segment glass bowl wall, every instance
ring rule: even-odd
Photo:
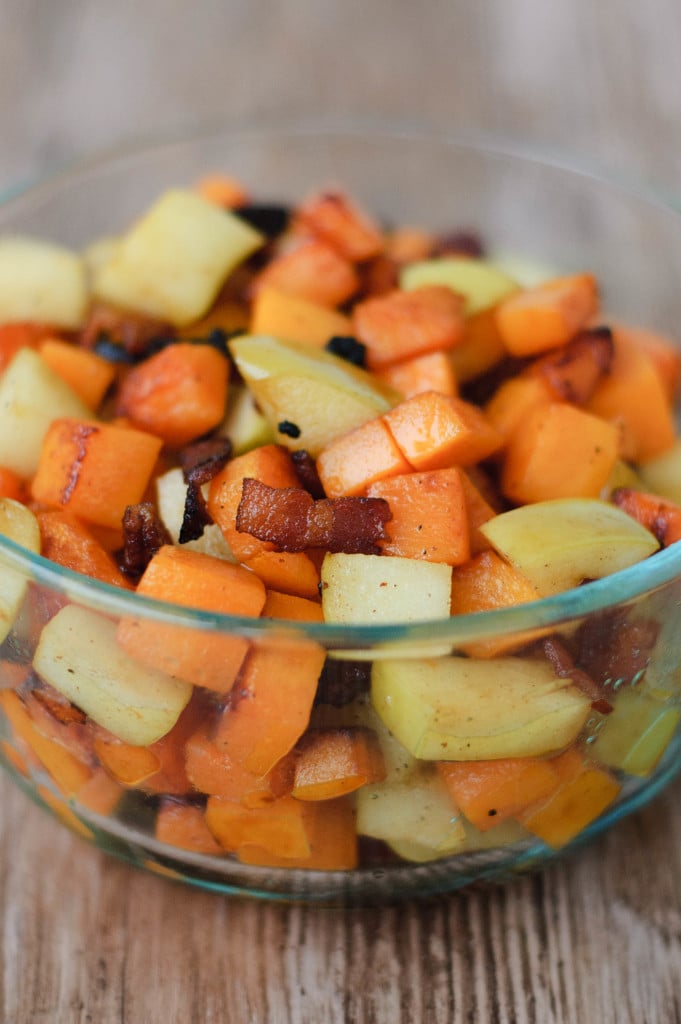
[[[242,180],[260,200],[293,202],[318,187],[338,183],[386,223],[416,224],[435,230],[469,228],[479,232],[493,251],[516,255],[563,272],[592,270],[600,280],[604,308],[622,318],[673,334],[681,316],[678,276],[681,262],[681,219],[663,204],[587,175],[519,156],[412,133],[279,131],[210,135],[113,156],[58,177],[0,206],[0,232],[28,233],[78,247],[121,230],[167,186],[188,185],[207,172],[224,171]],[[0,572],[26,580],[25,600],[0,653],[0,688],[7,693],[29,674],[43,627],[68,605],[140,631],[139,662],[182,671],[199,689],[209,668],[238,644],[271,665],[285,688],[290,665],[307,658],[363,665],[365,677],[372,663],[468,655],[473,644],[491,640],[511,651],[538,630],[573,637],[581,631],[621,669],[610,681],[614,702],[643,694],[667,722],[677,722],[681,694],[681,651],[676,626],[681,590],[681,551],[673,547],[622,573],[550,599],[509,610],[416,625],[336,627],[256,621],[196,612],[145,600],[83,578],[0,540]],[[171,785],[145,792],[129,786],[115,802],[93,784],[83,789],[49,769],[49,748],[27,748],[9,702],[0,723],[3,763],[29,795],[100,846],[134,863],[201,886],[267,898],[294,898],[312,901],[352,901],[447,892],[481,880],[501,880],[544,863],[560,853],[530,836],[421,863],[402,863],[365,844],[361,866],[347,872],[246,864],[231,855],[190,852],[161,841],[155,833],[156,814],[162,794],[178,795]],[[643,775],[614,770],[620,790],[616,799],[568,848],[590,838],[656,794],[681,765],[678,729],[658,763]],[[597,763],[602,719],[596,712],[585,725],[584,740]],[[57,726],[41,725],[48,744],[67,742]],[[83,734],[83,760],[93,769],[90,740]],[[186,668],[191,651],[203,668]]]

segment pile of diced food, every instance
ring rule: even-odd
[[[528,626],[516,633],[476,633],[456,648],[442,639],[369,649],[327,645],[309,624],[399,626],[509,608],[580,587],[648,558],[681,538],[681,443],[673,422],[681,359],[670,339],[606,313],[593,272],[519,274],[470,230],[447,224],[442,234],[413,225],[384,226],[341,190],[319,191],[290,206],[258,201],[237,181],[218,175],[163,193],[135,222],[77,252],[28,236],[0,238],[0,533],[56,564],[148,601],[107,607],[105,589],[49,588],[5,567],[0,576],[0,703],[4,717],[3,756],[61,817],[82,831],[98,815],[139,823],[169,847],[266,866],[342,870],[381,860],[420,862],[537,837],[556,849],[573,839],[612,805],[627,782],[653,773],[680,722],[675,695],[655,663],[661,626],[647,604],[614,607],[561,630]],[[199,629],[147,611],[156,600],[200,610]],[[240,618],[235,629],[215,628],[214,613]],[[254,628],[264,619],[289,623],[284,630]]]

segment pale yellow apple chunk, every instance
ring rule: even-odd
[[[676,503],[681,505],[681,437],[675,441],[671,448],[656,458],[648,461],[640,467],[639,472],[642,481],[645,488]]]
[[[263,236],[244,221],[187,190],[174,189],[166,191],[111,249],[107,258],[91,261],[94,294],[106,302],[181,326],[196,320],[206,312],[229,273],[264,242]]]
[[[21,503],[9,498],[0,498],[0,534],[36,554],[40,553],[41,539],[38,521],[33,513]],[[20,572],[2,565],[0,569],[0,644],[4,642],[18,614],[27,589],[27,579]]]
[[[37,470],[44,437],[52,421],[64,417],[73,417],[92,420],[93,413],[74,392],[45,362],[39,354],[31,349],[25,348],[19,350],[0,378],[0,463],[25,478],[33,476]]]
[[[315,457],[331,441],[390,409],[399,399],[399,395],[360,369],[332,354],[312,346],[287,342],[265,335],[248,335],[230,341],[230,351],[238,369],[270,424],[277,442],[291,448],[303,448]]]
[[[411,263],[404,267],[400,274],[400,287],[406,291],[428,285],[442,285],[465,297],[465,314],[470,317],[495,305],[504,298],[518,290],[519,286],[513,278],[489,261],[462,256],[432,259]]]
[[[41,240],[19,236],[9,236],[0,239],[0,323],[28,321],[49,324],[59,328],[75,329],[83,324],[88,300],[85,264],[79,255],[66,248]]]
[[[117,624],[107,617],[75,605],[67,605],[58,612],[43,629],[32,665],[38,674],[97,723],[125,742],[146,747],[170,732],[193,692],[191,684],[140,664],[128,655],[116,642]]]
[[[176,467],[157,477],[155,484],[158,510],[174,544],[178,544],[183,521],[187,492],[187,486],[180,468]],[[198,551],[231,562],[237,562],[222,532],[217,524],[207,524],[199,538],[182,544],[182,548]]]
[[[558,678],[546,661],[515,658],[479,660],[444,656],[438,659],[402,659],[375,661],[372,670],[372,703],[385,725],[415,757],[427,760],[477,760],[546,755],[566,747],[577,737],[589,713],[590,701],[567,679]]]
[[[452,569],[447,565],[394,556],[334,553],[325,555],[321,570],[322,592],[322,607],[325,621],[331,623],[401,623],[448,618],[450,611]]]
[[[579,498],[552,500],[525,505],[494,517],[479,528],[496,551],[509,561],[533,583],[542,597],[558,593],[577,586],[584,580],[601,578],[628,567],[650,556],[660,547],[657,539],[634,519],[617,507],[598,499]]]
[[[389,782],[367,785],[358,790],[356,806],[357,814],[356,825],[358,834],[393,842],[413,842],[439,856],[454,852],[465,844],[465,830],[459,813],[441,780],[435,775],[423,775],[411,778],[406,782]]]

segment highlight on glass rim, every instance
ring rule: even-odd
[[[562,269],[559,246],[551,267],[497,248],[474,224],[446,219],[438,226],[386,218],[341,183],[322,180],[295,198],[264,194],[225,166],[170,188],[82,249],[6,225],[0,241],[0,754],[16,781],[68,825],[116,853],[189,877],[257,889],[295,868],[296,878],[418,871],[451,889],[485,872],[523,870],[612,820],[679,757],[679,669],[672,615],[681,564],[664,575],[681,534],[681,445],[675,421],[681,350],[667,334],[610,309],[597,266]]]

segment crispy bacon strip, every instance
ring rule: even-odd
[[[296,552],[318,547],[333,552],[376,554],[381,553],[377,541],[385,538],[385,523],[392,517],[386,499],[354,497],[314,500],[308,492],[301,488],[272,488],[256,479],[246,478],[243,483],[242,497],[237,512],[236,527],[239,532],[248,533],[263,541],[272,543],[279,551]]]
[[[180,452],[179,458],[187,488],[183,518],[179,536],[180,544],[195,540],[202,536],[205,526],[211,525],[213,521],[208,511],[201,487],[212,480],[222,469],[230,457],[232,449],[230,441],[225,437],[212,438],[189,445]]]
[[[604,696],[603,689],[588,673],[577,667],[571,655],[565,646],[553,636],[542,641],[541,646],[546,657],[557,675],[561,678],[569,678],[591,700],[593,709],[603,714],[609,714],[613,709],[612,705]]]
[[[119,555],[119,564],[122,571],[127,575],[135,579],[141,576],[153,556],[162,546],[172,543],[172,539],[151,501],[127,506],[123,519],[124,546]]]

